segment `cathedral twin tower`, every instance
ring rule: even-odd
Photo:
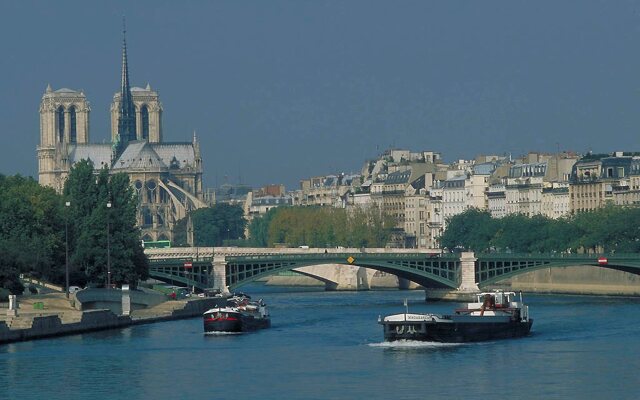
[[[130,87],[126,43],[123,34],[121,88],[113,97],[111,108],[111,144],[91,144],[89,130],[90,106],[84,92],[64,88],[57,90],[47,87],[40,104],[40,143],[37,149],[39,183],[53,188],[61,194],[71,166],[82,159],[91,160],[96,170],[106,167],[112,172],[124,172],[129,175],[131,182],[139,197],[138,222],[145,240],[170,240],[172,227],[191,210],[204,207],[202,185],[202,162],[198,143],[194,135],[192,142],[162,143],[162,106],[156,92],[147,84],[146,88]]]
[[[39,180],[41,184],[50,186],[61,192],[67,174],[60,174],[59,168],[54,168],[55,163],[56,148],[63,147],[73,144],[90,144],[89,116],[91,110],[88,100],[83,92],[65,88],[54,91],[48,86],[40,104],[40,145],[38,149],[39,169]],[[136,87],[130,89],[132,100],[135,110],[134,118],[136,129],[136,140],[145,140],[151,143],[162,143],[162,107],[158,95],[148,84],[145,89]],[[111,141],[116,142],[118,135],[119,112],[121,105],[121,92],[117,92],[113,97],[113,101],[111,105]]]

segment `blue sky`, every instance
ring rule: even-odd
[[[338,1],[110,1],[96,2],[59,0],[55,2],[7,1],[0,3],[0,151],[0,174],[37,175],[36,147],[39,139],[39,102],[47,84],[84,90],[91,104],[91,142],[108,141],[110,100],[120,84],[121,18],[126,14],[130,78],[135,86],[150,85],[159,92],[164,108],[164,136],[166,141],[187,141],[195,129],[201,141],[207,187],[239,181],[255,186],[279,182],[294,190],[300,179],[316,175],[358,171],[365,160],[390,147],[440,151],[446,161],[486,154],[565,150],[605,152],[637,149],[640,127],[640,3],[636,1]]]

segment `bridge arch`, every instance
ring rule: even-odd
[[[226,285],[231,290],[260,279],[277,273],[303,267],[326,264],[349,265],[368,268],[393,274],[427,287],[454,288],[459,287],[459,261],[454,258],[441,259],[441,258],[427,257],[423,254],[412,257],[406,254],[396,259],[387,254],[359,254],[355,257],[350,254],[337,254],[289,255],[271,256],[227,257],[225,267]]]
[[[488,255],[479,255],[476,264],[476,281],[479,286],[488,286],[508,278],[546,268],[559,268],[573,266],[591,266],[621,271],[640,275],[640,256],[631,254],[605,255],[582,254],[578,255],[559,254],[517,255],[504,254],[500,255],[492,254]]]

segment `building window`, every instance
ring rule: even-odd
[[[58,137],[58,141],[62,143],[64,141],[65,119],[64,113],[64,109],[61,105],[57,110],[56,113],[57,129]]]
[[[149,138],[149,115],[148,108],[146,105],[142,106],[140,116],[141,114],[142,138],[144,140],[148,140]]]
[[[148,227],[153,225],[153,218],[151,212],[148,208],[144,207],[142,209],[143,226]]]
[[[71,106],[69,109],[70,133],[69,143],[76,143],[77,139],[76,118],[76,110],[75,106]]]

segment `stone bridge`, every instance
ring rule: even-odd
[[[267,248],[202,247],[194,248],[149,249],[144,250],[151,262],[150,274],[153,278],[186,286],[234,290],[243,285],[279,272],[292,270],[325,282],[327,288],[335,288],[340,280],[338,268],[328,269],[326,265],[342,265],[348,268],[357,267],[386,272],[430,288],[449,288],[461,291],[478,291],[480,287],[487,286],[516,275],[544,268],[592,265],[640,274],[640,254],[617,254],[605,255],[583,254],[477,254],[471,252],[453,253],[442,253],[438,250],[394,249],[379,248],[373,249],[335,249]]]

